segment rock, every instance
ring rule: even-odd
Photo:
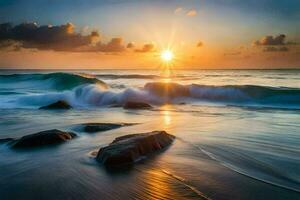
[[[160,150],[170,145],[175,138],[175,136],[171,135],[164,131],[155,131],[151,132],[145,133],[127,135],[116,138],[111,144],[105,147],[101,148],[98,152],[96,159],[100,162],[107,166],[118,166],[132,163],[150,154]]]
[[[61,100],[60,100],[56,102],[48,105],[46,106],[41,107],[38,109],[69,109],[73,107],[71,106],[66,102]]]
[[[113,104],[108,107],[112,108],[116,108],[123,107],[123,105],[121,104]]]
[[[130,102],[126,102],[123,106],[124,109],[149,109],[153,107],[150,105],[150,104],[142,102],[138,102],[128,101]]]
[[[13,145],[14,148],[28,148],[42,146],[62,143],[75,137],[76,137],[76,134],[71,132],[66,132],[55,129],[51,130],[50,130],[39,132],[37,133],[24,136],[16,141]]]
[[[125,126],[133,125],[135,124],[118,123],[87,123],[85,124],[81,124],[85,127],[82,129],[86,132],[91,133],[97,132],[106,131],[119,128]]]

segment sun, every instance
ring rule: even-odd
[[[169,62],[173,60],[174,56],[173,52],[169,50],[165,50],[161,52],[161,59],[166,62]]]

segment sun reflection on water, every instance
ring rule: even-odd
[[[167,77],[165,78],[164,79],[163,77],[162,82],[166,83],[170,83],[171,82],[171,78]]]
[[[171,120],[170,111],[166,110],[163,111],[164,119],[164,123],[167,127],[168,126],[171,124]]]
[[[164,105],[162,108],[161,114],[162,116],[162,124],[163,122],[162,127],[163,125],[164,130],[168,131],[170,128],[172,121],[171,113],[169,109],[169,105]]]

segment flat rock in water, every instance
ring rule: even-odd
[[[72,139],[72,138],[76,137],[76,134],[71,132],[66,132],[55,129],[51,130],[50,130],[39,132],[37,133],[24,136],[16,141],[13,145],[14,148],[29,148],[43,146],[62,143]]]
[[[126,102],[123,106],[124,109],[149,109],[153,107],[149,104],[144,102],[138,102],[128,101],[130,102]]]
[[[168,146],[172,143],[176,136],[171,135],[164,131],[154,131],[152,132],[144,133],[127,135],[116,138],[111,144],[105,147],[101,148],[98,152],[96,159],[105,165],[110,166],[118,166],[132,163],[150,154],[160,150]]]
[[[66,102],[61,100],[60,100],[56,102],[48,105],[47,106],[43,106],[38,109],[70,109],[73,107],[71,106]]]
[[[123,127],[124,126],[128,126],[133,125],[135,124],[123,123],[86,123],[81,125],[85,126],[83,128],[83,129],[85,132],[92,133],[97,132],[106,131]]]

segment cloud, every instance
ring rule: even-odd
[[[140,49],[136,49],[135,52],[144,53],[154,51],[155,47],[152,43],[147,43],[149,44],[144,44],[142,48]]]
[[[197,15],[197,11],[194,9],[189,9],[181,7],[178,6],[174,11],[174,14],[177,15],[183,14],[190,17],[195,16]]]
[[[296,43],[291,41],[287,42],[285,42],[286,36],[285,34],[279,34],[281,35],[273,36],[266,36],[262,38],[261,39],[254,42],[254,45],[260,46],[281,45],[295,45]]]
[[[22,48],[36,48],[42,50],[54,50],[58,51],[71,50],[81,46],[88,45],[90,44],[98,38],[99,38],[99,32],[93,32],[85,36],[74,32],[74,25],[70,23],[58,26],[53,26],[49,25],[45,26],[39,26],[35,23],[23,23],[16,26],[12,26],[11,24],[6,23],[0,25],[0,41],[13,40],[22,43]]]
[[[93,50],[91,51],[110,52],[120,52],[125,50],[125,46],[123,44],[123,39],[121,38],[112,38],[111,41],[106,44],[104,44],[100,42],[97,43],[94,48],[90,48]]]
[[[281,47],[277,50],[280,51],[289,51],[289,48],[285,47]]]
[[[8,23],[3,23],[5,24],[0,24],[0,44],[0,48],[10,43],[12,46],[18,44],[18,48],[31,48],[41,50],[68,51],[91,51],[110,52],[114,52],[123,51],[125,48],[123,44],[121,38],[114,38],[106,44],[102,43],[100,40],[100,35],[97,31],[93,31],[88,34],[84,35],[81,33],[75,33],[75,27],[72,23],[68,23],[61,25],[56,26],[48,25],[44,25],[40,26],[35,23],[24,23],[14,26]]]
[[[285,44],[288,45],[298,45],[298,43],[297,42],[289,41]]]
[[[177,7],[174,11],[175,14],[180,14],[183,10],[183,8],[181,7]]]
[[[186,15],[189,16],[196,16],[197,15],[197,11],[194,9],[190,9],[192,10],[187,11]]]
[[[288,48],[283,46],[284,47],[277,47],[279,48],[276,47],[270,46],[263,49],[264,52],[286,52],[290,50]]]
[[[12,51],[19,51],[21,48],[22,44],[13,40],[5,40],[1,41],[0,39],[0,48],[1,50]]]
[[[134,43],[130,42],[129,42],[126,47],[130,49],[135,47]]]
[[[232,52],[224,53],[224,56],[234,56],[241,55],[241,52],[239,51],[237,52]]]
[[[199,41],[198,42],[196,46],[198,47],[202,47],[204,45],[203,42]]]

